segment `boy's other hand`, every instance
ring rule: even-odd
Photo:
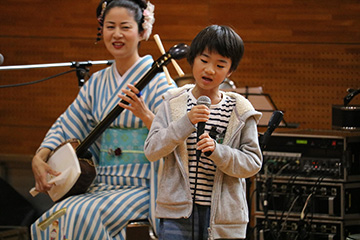
[[[210,111],[208,107],[204,105],[195,105],[188,113],[188,115],[189,119],[193,125],[197,124],[199,122],[205,122],[209,119],[210,113]]]

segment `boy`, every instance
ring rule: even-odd
[[[188,56],[188,61],[192,68],[195,85],[186,85],[180,88],[169,90],[164,96],[164,101],[152,124],[151,128],[145,143],[145,155],[152,162],[164,157],[164,167],[159,185],[156,212],[156,217],[160,218],[160,226],[159,239],[173,240],[206,239],[245,239],[248,218],[248,210],[246,200],[245,179],[254,175],[260,170],[262,163],[262,156],[258,141],[257,123],[262,114],[255,110],[248,100],[236,93],[219,91],[219,85],[235,71],[241,59],[244,49],[242,40],[230,27],[213,25],[204,29],[196,36],[192,42]],[[197,99],[201,96],[208,96],[211,101],[211,107],[201,104],[197,105]],[[205,123],[205,129],[197,142],[197,125]],[[196,151],[202,153],[198,158]]]

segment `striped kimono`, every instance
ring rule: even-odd
[[[101,143],[101,137],[89,149],[97,166],[97,177],[92,185],[85,194],[70,197],[56,204],[39,218],[31,227],[31,235],[32,239],[118,239],[125,239],[125,227],[129,220],[142,219],[149,219],[152,224],[156,225],[155,219],[152,213],[154,212],[157,186],[157,176],[158,164],[149,162],[140,164],[139,163],[118,165],[106,165],[99,163]],[[53,149],[61,143],[70,138],[84,139],[99,122],[107,116],[120,100],[117,95],[122,88],[126,88],[128,83],[135,84],[151,67],[153,60],[151,56],[144,56],[121,77],[117,71],[115,64],[107,68],[94,73],[81,89],[77,97],[64,113],[59,117],[48,132],[40,147]],[[175,83],[169,86],[163,73],[159,73],[154,78],[141,92],[145,102],[152,112],[156,112],[162,100],[162,96],[168,89],[176,87]],[[111,125],[111,129],[116,128],[145,128],[143,122],[133,115],[131,111],[125,110],[114,121]],[[47,218],[53,213],[66,207],[66,213],[43,231],[38,227],[39,223]]]

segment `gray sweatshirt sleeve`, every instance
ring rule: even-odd
[[[246,178],[250,177],[254,175],[261,169],[262,163],[262,156],[258,141],[258,135],[256,122],[253,117],[249,117],[246,121],[244,126],[239,133],[234,134],[234,139],[230,145],[230,146],[222,144],[216,144],[215,151],[211,154],[209,158],[213,160],[219,170],[230,176],[241,178]]]

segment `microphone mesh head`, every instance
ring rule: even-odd
[[[208,109],[211,105],[211,99],[209,97],[205,96],[200,96],[197,100],[197,105],[204,105],[208,107]]]

